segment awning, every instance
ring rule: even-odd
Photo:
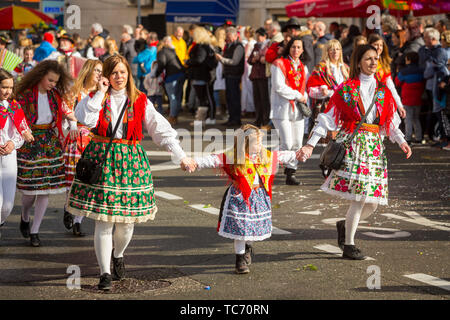
[[[236,22],[239,10],[239,0],[199,0],[195,1],[185,0],[167,0],[166,9],[166,22],[185,23],[201,23],[222,24],[229,20]]]
[[[432,15],[450,12],[450,2],[447,0],[343,0],[339,1],[339,5],[336,5],[336,0],[301,0],[286,6],[286,12],[289,17],[369,17],[374,11],[367,13],[367,8],[372,5],[376,5],[382,9],[388,9],[390,14],[395,15],[405,15],[412,11],[415,16]]]

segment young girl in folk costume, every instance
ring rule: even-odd
[[[306,85],[309,74],[307,67],[302,64],[300,57],[303,52],[303,43],[300,38],[294,37],[287,44],[282,57],[274,61],[271,67],[271,81],[272,85],[271,92],[271,106],[270,117],[280,136],[280,150],[288,150],[295,151],[299,149],[302,145],[304,133],[304,118],[302,112],[296,106],[296,102],[307,103],[308,96],[306,92]],[[295,179],[295,173],[297,169],[297,162],[287,163],[285,171],[287,185],[298,185],[301,183]]]
[[[375,48],[369,45],[364,45],[356,48],[352,58],[350,78],[336,89],[324,113],[319,114],[312,136],[297,154],[297,158],[304,161],[311,156],[313,148],[319,139],[326,136],[327,131],[334,130],[342,126],[337,136],[337,141],[342,141],[348,138],[371,105],[375,97],[375,104],[368,114],[365,121],[350,144],[346,146],[346,155],[341,169],[332,171],[321,188],[325,192],[351,201],[345,221],[337,221],[338,243],[342,250],[344,258],[361,260],[365,258],[361,251],[355,247],[354,238],[359,221],[368,217],[375,211],[378,205],[388,205],[388,184],[386,152],[383,143],[384,136],[389,136],[390,140],[399,144],[400,148],[410,157],[411,150],[398,127],[401,121],[396,111],[396,105],[391,92],[385,83],[378,81],[375,75],[377,69],[378,55]]]
[[[402,118],[406,118],[406,111],[403,106],[401,99],[396,89],[395,85],[391,76],[391,64],[392,60],[389,55],[389,50],[386,43],[382,37],[379,34],[371,33],[368,39],[368,44],[373,46],[377,51],[379,57],[377,69],[375,76],[377,80],[385,84],[391,92],[397,107],[399,113]]]
[[[29,128],[22,109],[16,100],[10,99],[14,85],[13,75],[0,68],[0,207],[1,211],[0,220],[0,227],[3,225],[13,209],[16,188],[17,172],[17,163],[16,150],[20,148],[23,144],[25,139],[31,142],[34,138]]]
[[[31,246],[41,246],[38,234],[40,226],[48,205],[48,198],[49,194],[65,193],[66,189],[64,170],[64,161],[62,151],[63,134],[61,125],[63,118],[71,121],[70,135],[77,130],[75,117],[65,102],[67,92],[71,79],[63,66],[52,60],[47,60],[40,63],[28,73],[24,77],[18,85],[16,93],[17,99],[24,111],[27,121],[33,132],[34,142],[24,144],[22,148],[18,150],[18,176],[17,187],[22,193],[22,217],[20,225],[20,230],[23,236],[30,239]],[[35,211],[33,223],[30,230],[29,222],[30,213],[34,203]]]
[[[67,192],[69,191],[75,175],[76,166],[84,150],[90,142],[91,138],[90,128],[80,123],[77,123],[78,131],[68,135],[66,138],[64,145],[64,153],[65,169]],[[77,104],[90,93],[97,90],[97,86],[102,76],[102,62],[98,60],[87,60],[84,64],[70,92],[71,102],[70,106],[73,111],[76,108]],[[83,216],[73,216],[64,209],[64,224],[67,229],[72,229],[74,235],[79,236],[85,235],[81,231],[81,223]]]
[[[313,112],[310,123],[312,129],[315,120],[319,113],[324,111],[330,98],[338,86],[348,79],[349,73],[349,67],[343,61],[342,46],[338,40],[332,39],[324,47],[322,61],[316,66],[308,80],[307,85],[307,91],[312,103]]]
[[[197,169],[208,168],[220,168],[231,180],[231,186],[226,190],[222,202],[219,219],[218,232],[220,236],[234,240],[234,246],[236,257],[236,264],[235,271],[238,275],[250,272],[248,267],[251,263],[252,247],[252,241],[261,241],[270,237],[272,232],[272,215],[271,204],[273,180],[279,163],[287,163],[296,162],[295,151],[269,151],[262,146],[262,132],[255,126],[248,124],[242,126],[235,138],[233,150],[222,154],[214,154],[201,158],[195,158]]]
[[[75,178],[68,197],[66,208],[69,213],[95,219],[94,246],[101,274],[98,286],[99,290],[110,290],[112,279],[110,265],[112,258],[114,280],[125,277],[124,252],[132,238],[135,223],[141,223],[154,219],[157,210],[149,161],[146,152],[140,143],[145,129],[155,142],[173,153],[183,166],[191,166],[192,160],[186,157],[176,137],[177,133],[163,116],[156,111],[144,93],[140,92],[135,86],[129,64],[124,56],[114,55],[105,60],[103,67],[103,77],[99,84],[99,90],[80,101],[75,109],[75,114],[79,122],[92,129],[93,137],[84,152],[84,158],[98,162],[104,157],[113,129],[119,120],[119,126],[105,162],[101,176],[96,184],[86,184]],[[125,105],[126,109],[122,119],[118,118]]]

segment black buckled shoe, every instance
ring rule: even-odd
[[[248,266],[250,266],[252,262],[252,257],[254,253],[253,252],[253,247],[250,245],[246,244],[245,247],[245,251],[244,258],[247,265]]]
[[[20,231],[23,237],[25,238],[29,238],[30,236],[30,222],[26,222],[21,218],[20,227]]]
[[[342,257],[347,259],[356,260],[363,260],[367,257],[363,255],[360,249],[356,248],[355,245],[344,245],[343,253]]]
[[[81,237],[85,236],[85,232],[84,234],[81,230],[81,223],[74,223],[72,230],[74,235],[77,236]]]
[[[39,238],[38,235],[39,234],[30,234],[30,245],[34,247],[39,247],[41,243]]]
[[[72,229],[73,225],[73,218],[72,214],[71,214],[65,210],[64,211],[63,222],[66,229],[68,230]]]
[[[295,185],[295,186],[300,184],[300,182],[296,180],[295,175],[296,170],[294,169],[287,168],[285,169],[286,179],[286,185]]]
[[[100,276],[100,280],[98,285],[98,289],[100,290],[107,291],[111,290],[112,286],[111,275],[107,273],[105,273]]]
[[[125,276],[125,270],[124,259],[123,257],[119,258],[115,258],[113,254],[112,257],[113,267],[112,276],[113,280],[120,280],[124,278]]]
[[[336,222],[336,226],[338,235],[338,245],[341,250],[345,249],[344,248],[345,240],[345,220],[341,220]]]
[[[244,254],[236,254],[236,262],[235,273],[238,274],[246,274],[250,272],[250,269],[249,269],[244,257]]]

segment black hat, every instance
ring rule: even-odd
[[[267,33],[265,29],[261,27],[259,28],[255,31],[255,33],[260,35],[263,36],[267,36]]]
[[[67,40],[71,42],[73,45],[74,43],[74,41],[72,37],[66,33],[65,33],[59,37],[58,40],[59,41],[63,40]]]
[[[0,36],[0,42],[2,42],[6,44],[10,44],[12,42],[8,34],[4,33],[1,33]]]
[[[299,18],[293,17],[291,18],[290,18],[283,28],[282,31],[282,32],[286,32],[288,28],[293,28],[300,29],[301,26]]]

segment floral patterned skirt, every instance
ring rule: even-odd
[[[78,161],[81,157],[84,150],[90,142],[92,135],[89,128],[85,126],[78,126],[79,134],[76,140],[74,141],[71,140],[69,134],[67,137],[64,144],[64,155],[66,184],[67,188],[70,188],[75,177],[76,165]]]
[[[38,195],[64,193],[67,189],[65,184],[64,163],[62,152],[62,147],[59,139],[53,128],[46,129],[33,129],[34,142],[25,142],[23,146],[17,150],[17,159],[18,167],[17,186],[18,190],[27,195]]]
[[[66,210],[74,215],[83,216],[102,221],[124,223],[139,223],[154,219],[157,209],[154,194],[153,184],[149,160],[143,147],[139,144],[123,143],[119,140],[114,140],[103,167],[103,172],[97,184],[93,185],[83,183],[75,178],[71,188],[66,205]],[[94,136],[84,152],[84,158],[99,161],[104,155],[109,139],[103,139],[99,141]]]
[[[321,188],[325,192],[332,195],[336,195],[342,198],[350,200],[362,201],[384,205],[388,205],[388,188],[387,159],[385,153],[385,148],[379,133],[367,131],[361,128],[353,139],[352,144],[346,151],[343,167],[339,170],[333,170]],[[341,141],[350,135],[342,131],[337,134],[337,141]]]
[[[270,237],[272,232],[271,199],[263,187],[253,189],[249,198],[248,203],[244,199],[241,191],[232,185],[226,192],[222,203],[218,229],[219,235],[226,238],[250,241],[260,241]]]

